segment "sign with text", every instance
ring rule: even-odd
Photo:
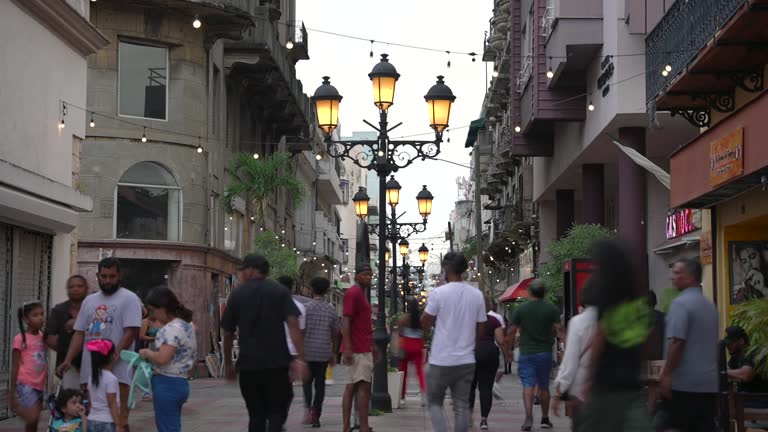
[[[694,231],[698,228],[695,221],[694,215],[695,213],[693,209],[682,209],[668,214],[666,221],[666,239],[672,239]]]
[[[743,127],[738,129],[715,141],[710,144],[710,180],[711,186],[717,186],[731,179],[742,175],[744,168],[744,156]]]
[[[711,265],[713,261],[712,235],[711,231],[708,230],[701,233],[700,242],[700,260],[702,265]]]

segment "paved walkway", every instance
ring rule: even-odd
[[[188,432],[246,432],[248,419],[246,410],[237,386],[218,379],[198,379],[191,382],[192,390],[190,399],[183,410],[183,431]],[[395,409],[392,413],[370,418],[371,427],[377,432],[432,431],[429,416],[421,406],[417,383],[409,375],[408,392],[405,408]],[[519,379],[514,375],[506,375],[501,382],[501,391],[505,400],[495,401],[489,420],[490,431],[518,431],[524,417]],[[296,394],[287,425],[287,431],[327,431],[342,432],[341,407],[343,385],[327,386],[325,406],[321,429],[313,429],[301,425],[303,413],[303,398],[300,385],[294,388]],[[131,414],[130,422],[133,432],[155,431],[151,402],[141,402]],[[22,423],[16,419],[0,421],[0,432],[23,431]],[[552,417],[555,432],[565,432],[569,430],[569,420]],[[539,431],[540,411],[538,405],[533,413],[536,423],[533,430]],[[344,367],[339,367],[335,372],[338,382],[345,376]],[[475,431],[479,420],[479,404],[475,408]],[[451,403],[447,400],[448,418],[452,421]],[[46,416],[39,429],[45,432]]]

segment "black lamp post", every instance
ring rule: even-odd
[[[316,108],[319,128],[324,131],[328,157],[349,159],[362,168],[376,171],[379,177],[379,216],[378,233],[379,243],[378,292],[379,303],[374,333],[374,340],[382,354],[386,353],[389,337],[386,329],[385,292],[386,261],[385,252],[385,242],[388,237],[386,219],[386,198],[392,197],[387,191],[386,176],[408,166],[416,160],[432,159],[439,155],[443,132],[448,126],[451,108],[455,98],[450,89],[443,81],[443,76],[438,76],[436,84],[432,86],[424,97],[429,109],[429,124],[436,134],[433,141],[400,141],[390,140],[388,133],[401,124],[389,127],[387,113],[393,103],[396,83],[400,75],[389,61],[386,54],[382,54],[380,61],[369,74],[374,89],[374,103],[378,108],[380,117],[378,127],[367,121],[365,122],[379,133],[378,138],[374,140],[332,141],[331,134],[338,124],[338,108],[343,96],[331,85],[328,77],[324,77],[322,85],[318,88],[312,98]],[[383,356],[375,365],[372,401],[373,408],[391,413],[391,402],[387,388],[387,366]],[[426,220],[423,210],[420,199],[420,212]],[[393,227],[400,226],[393,217]],[[431,201],[427,210],[431,211]]]

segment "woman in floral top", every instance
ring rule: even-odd
[[[155,373],[152,379],[153,400],[157,430],[161,432],[174,432],[181,431],[181,410],[189,395],[188,372],[193,367],[197,352],[196,337],[192,323],[192,312],[181,304],[175,294],[168,287],[157,287],[150,292],[145,301],[151,317],[162,325],[151,348],[139,351],[140,356],[155,366]]]

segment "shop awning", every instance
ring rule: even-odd
[[[485,117],[474,120],[470,123],[467,138],[465,144],[465,148],[471,148],[474,144],[477,139],[479,131],[485,128]]]
[[[528,297],[528,287],[535,278],[529,278],[521,281],[509,287],[498,299],[499,302],[508,302],[513,301],[518,298],[524,298]]]
[[[662,255],[669,254],[673,252],[675,248],[688,245],[688,244],[697,243],[700,241],[700,230],[696,230],[688,234],[675,238],[666,240],[657,245],[653,250],[656,254]]]

